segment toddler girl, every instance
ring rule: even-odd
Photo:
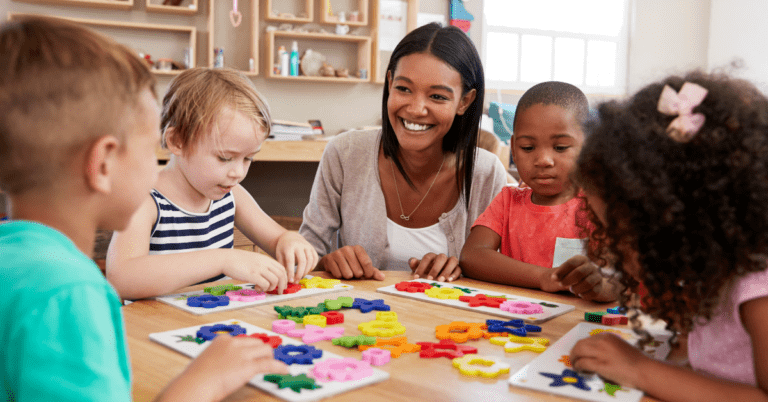
[[[752,84],[724,76],[692,73],[684,77],[672,77],[643,89],[626,102],[610,102],[599,106],[600,119],[591,130],[577,163],[575,179],[582,187],[592,212],[590,218],[596,226],[590,240],[597,243],[593,257],[614,265],[628,289],[635,290],[643,284],[648,293],[642,298],[644,312],[667,323],[667,328],[687,337],[689,362],[693,370],[653,360],[615,336],[592,336],[577,343],[570,354],[575,369],[595,372],[613,382],[641,389],[656,398],[672,401],[752,401],[768,399],[768,274],[765,269],[768,245],[768,101]],[[627,295],[622,295],[622,305],[627,305]]]
[[[125,230],[114,234],[107,256],[107,276],[122,297],[131,299],[156,296],[193,284],[219,279],[226,276],[253,283],[262,290],[283,290],[288,282],[297,281],[316,266],[319,257],[313,247],[298,233],[288,231],[271,219],[239,183],[244,179],[255,155],[269,134],[271,120],[268,106],[249,79],[233,70],[194,68],[185,71],[173,80],[163,100],[162,121],[162,145],[171,152],[170,163],[160,172],[158,181]],[[260,253],[232,249],[234,227],[277,260]]]

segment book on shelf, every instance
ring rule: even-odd
[[[293,122],[281,120],[273,120],[271,132],[268,140],[281,141],[300,141],[305,139],[305,136],[314,136],[315,132],[310,124],[306,123]]]

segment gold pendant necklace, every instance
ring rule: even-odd
[[[396,181],[394,166],[392,159],[390,161],[396,192],[401,212],[400,218],[405,221],[409,221],[411,217],[426,198],[431,189],[435,183],[444,164],[445,158],[445,154],[440,166],[432,182],[424,196],[414,209],[409,215],[405,216],[399,193],[398,187]]]

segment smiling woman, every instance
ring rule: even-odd
[[[380,270],[413,270],[415,276],[450,281],[459,277],[458,257],[471,225],[505,184],[506,176],[503,166],[493,154],[476,147],[485,86],[482,66],[476,49],[464,33],[456,28],[429,24],[412,31],[396,47],[388,65],[382,103],[382,130],[346,132],[333,139],[326,147],[303,218],[300,232],[316,249],[322,257],[318,265],[336,277],[353,278],[361,277],[383,279],[384,275]]]

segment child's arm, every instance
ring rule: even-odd
[[[558,282],[582,299],[599,302],[609,302],[614,301],[618,298],[619,290],[623,288],[617,280],[603,276],[599,268],[585,256],[581,255],[577,255],[569,259],[560,266],[554,269],[552,273],[552,280]]]
[[[273,348],[259,340],[247,337],[238,338],[227,335],[220,335],[213,340],[210,346],[191,362],[184,372],[171,382],[156,399],[156,401],[219,401],[238,389],[259,373],[270,374],[288,374],[287,366],[273,358]]]
[[[501,238],[496,232],[489,228],[482,225],[478,225],[472,228],[469,236],[462,249],[460,260],[460,266],[465,275],[472,278],[484,281],[508,285],[539,289],[549,292],[567,290],[567,287],[561,285],[556,281],[552,280],[552,269],[522,262],[506,256],[497,251],[501,242]]]
[[[235,279],[253,283],[263,290],[271,290],[277,288],[281,292],[286,286],[285,270],[278,262],[263,254],[233,249],[211,249],[164,255],[149,255],[149,238],[157,216],[157,207],[149,195],[133,216],[127,228],[123,231],[114,233],[107,254],[107,278],[123,298],[134,299],[151,297],[171,292],[177,289],[197,283],[223,273]]]
[[[648,357],[618,337],[608,334],[599,334],[579,341],[570,353],[574,369],[595,372],[608,380],[639,389],[652,396],[669,402],[684,401],[768,401],[768,315],[768,296],[743,303],[740,307],[742,322],[751,339],[757,386],[732,382],[700,374],[686,368],[671,365]]]
[[[247,237],[263,250],[276,258],[278,262],[284,266],[289,282],[297,282],[317,266],[319,258],[315,248],[296,232],[288,231],[276,222],[263,211],[253,198],[241,185],[236,185],[232,191],[236,201],[235,220],[235,226]]]

